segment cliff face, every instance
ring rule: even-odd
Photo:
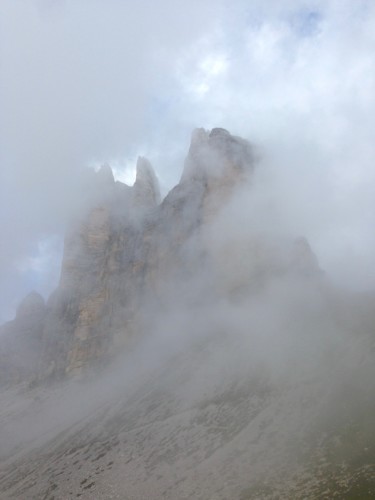
[[[156,498],[279,499],[302,498],[374,498],[375,483],[374,295],[347,294],[334,289],[325,279],[305,238],[292,241],[263,226],[262,213],[254,211],[254,159],[250,144],[220,128],[210,131],[195,130],[181,179],[160,204],[157,180],[147,159],[138,159],[136,183],[132,188],[115,181],[110,168],[105,165],[89,182],[90,203],[66,234],[60,281],[47,303],[34,291],[18,307],[16,318],[0,328],[0,381],[7,386],[0,390],[0,498]],[[73,376],[114,359],[118,352],[121,356],[97,377],[89,377],[77,383]],[[73,379],[49,387],[41,381],[62,377]],[[13,383],[32,380],[38,383],[27,391]]]
[[[48,302],[49,311],[44,330],[44,353],[42,357],[43,368],[41,373],[64,375],[78,373],[95,360],[104,360],[106,355],[120,342],[125,344],[131,340],[135,306],[140,293],[140,286],[139,274],[140,264],[138,255],[142,253],[140,246],[144,222],[156,207],[159,195],[159,191],[154,174],[146,159],[138,159],[137,178],[133,189],[114,181],[111,170],[107,168],[98,172],[99,195],[94,204],[66,236],[60,282],[59,286]]]
[[[43,328],[47,313],[47,309],[44,300],[37,292],[32,292],[26,296],[18,307],[15,319],[5,324],[0,327],[0,384],[16,383],[25,380],[31,380],[38,375],[41,352]]]
[[[138,160],[136,182],[132,188],[115,181],[110,166],[103,166],[95,177],[93,186],[95,194],[86,212],[70,229],[66,237],[59,285],[46,304],[34,294],[34,301],[39,303],[38,314],[30,316],[24,312],[5,328],[5,338],[15,337],[9,344],[3,342],[3,351],[15,351],[19,339],[27,337],[26,345],[32,345],[33,356],[27,355],[27,370],[8,370],[9,378],[16,379],[33,376],[43,378],[77,373],[98,362],[104,362],[115,352],[130,345],[146,331],[152,330],[152,320],[144,314],[147,304],[147,311],[168,309],[172,303],[207,300],[232,293],[245,280],[250,287],[254,284],[254,275],[236,275],[233,266],[238,256],[230,255],[223,234],[220,241],[211,237],[220,213],[233,198],[238,187],[250,183],[255,165],[252,149],[248,142],[218,128],[210,132],[200,129],[194,131],[181,179],[161,203],[157,179],[148,160],[142,157]],[[297,251],[290,246],[291,260],[294,251],[297,267],[315,272],[317,268],[306,243],[299,242]],[[231,274],[231,283],[222,278]],[[28,308],[20,305],[20,311]]]

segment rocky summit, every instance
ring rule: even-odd
[[[15,318],[0,328],[0,498],[5,499],[83,499],[172,500],[331,499],[366,499],[375,498],[375,362],[375,295],[344,292],[331,285],[304,235],[282,235],[279,227],[266,226],[258,204],[254,203],[257,169],[262,168],[251,143],[220,128],[194,130],[180,181],[161,201],[157,178],[148,159],[139,157],[134,187],[115,181],[111,168],[106,164],[88,180],[88,201],[66,233],[59,284],[46,302],[37,292],[31,292],[19,305]]]
[[[250,144],[242,139],[231,136],[225,129],[214,129],[209,133],[200,128],[193,132],[191,145],[180,183],[173,189],[161,203],[158,181],[150,163],[146,158],[138,158],[135,185],[131,188],[114,180],[111,168],[105,164],[96,174],[94,195],[87,210],[70,229],[66,237],[59,285],[43,307],[35,305],[39,313],[30,318],[29,325],[32,332],[21,334],[28,306],[31,310],[38,294],[32,292],[19,307],[26,311],[4,328],[25,337],[25,342],[32,342],[37,352],[32,363],[29,356],[28,369],[4,373],[2,381],[11,378],[18,380],[34,376],[38,379],[76,374],[100,361],[104,361],[120,347],[129,345],[142,334],[143,308],[152,301],[167,301],[168,280],[171,288],[178,275],[195,275],[194,260],[204,258],[207,251],[199,234],[203,225],[225,205],[236,185],[251,177],[254,161]],[[190,251],[185,248],[195,239],[196,248]],[[14,337],[4,332],[5,337]]]

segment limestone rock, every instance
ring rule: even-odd
[[[37,376],[41,357],[43,349],[43,332],[46,315],[46,306],[43,297],[34,291],[27,295],[19,305],[15,319],[5,324],[0,327],[0,385],[19,382],[23,380],[27,380],[31,381]]]
[[[45,312],[45,303],[44,299],[40,294],[35,291],[32,291],[23,299],[17,309],[16,317],[18,320],[22,318],[27,320],[31,318],[44,316]]]
[[[200,129],[194,131],[180,182],[172,189],[161,203],[158,182],[150,163],[146,158],[138,157],[136,182],[133,187],[115,181],[110,167],[105,165],[92,177],[86,209],[71,226],[66,236],[59,285],[45,306],[42,298],[34,293],[21,304],[11,329],[26,329],[21,324],[30,324],[39,345],[30,358],[34,372],[38,372],[40,379],[76,374],[89,367],[105,362],[119,350],[129,348],[143,333],[152,331],[154,326],[149,311],[166,310],[170,307],[208,300],[212,301],[242,287],[251,286],[259,279],[259,268],[268,269],[268,274],[280,270],[273,262],[272,253],[266,245],[251,241],[249,246],[234,245],[241,252],[233,255],[230,239],[227,245],[217,245],[211,233],[221,212],[231,200],[238,187],[251,182],[255,164],[252,146],[245,140],[232,135],[223,128],[215,128],[210,132]],[[289,265],[296,268],[312,268],[312,259],[304,244],[300,243]],[[247,271],[243,264],[247,260],[252,263]]]
[[[374,449],[375,377],[374,294],[339,293],[323,279],[315,255],[304,237],[297,240],[262,229],[261,225],[248,223],[247,196],[252,196],[251,181],[255,163],[250,144],[222,129],[195,130],[181,180],[159,205],[155,177],[147,160],[139,159],[135,187],[115,182],[108,166],[93,175],[90,202],[66,236],[60,283],[46,302],[34,291],[21,302],[14,320],[0,328],[0,382],[10,384],[39,376],[39,381],[78,374],[112,360],[117,351],[121,356],[100,379],[38,387],[17,398],[18,388],[4,391],[0,407],[1,459],[0,498],[150,498],[168,500],[183,498],[224,498],[248,500],[252,498],[373,498],[375,485]]]
[[[155,207],[160,201],[160,191],[158,181],[150,162],[145,157],[138,157],[137,163],[136,180],[134,186],[134,196],[136,207]]]
[[[254,169],[255,161],[251,145],[246,140],[232,135],[223,128],[214,128],[210,133],[202,129],[197,129],[193,132],[189,152],[185,164],[181,180],[182,184],[198,179],[206,187],[203,202],[203,217],[206,221],[215,216],[218,210],[229,200],[234,188],[240,183],[251,178]]]

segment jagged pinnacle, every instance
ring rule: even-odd
[[[138,157],[136,170],[136,180],[134,186],[135,199],[137,203],[154,206],[160,202],[160,190],[158,181],[151,164],[147,158],[143,157]]]

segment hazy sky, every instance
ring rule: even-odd
[[[256,176],[268,222],[293,235],[307,236],[322,266],[336,282],[362,290],[375,287],[375,162],[375,3],[371,0],[278,1],[270,0],[156,0],[0,0],[0,216],[1,236],[0,259],[0,322],[11,317],[20,298],[34,287],[46,296],[57,283],[64,227],[81,198],[81,170],[105,161],[113,165],[119,178],[131,178],[137,153],[150,157],[165,193],[179,179],[192,128],[221,126],[256,143],[262,159]]]

